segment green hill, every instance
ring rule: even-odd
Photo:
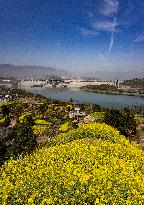
[[[121,84],[125,86],[130,86],[136,88],[144,88],[144,78],[141,79],[135,78],[131,80],[124,80],[123,84],[122,82]]]
[[[93,123],[78,128],[65,134],[61,134],[50,140],[46,146],[41,149],[37,150],[31,155],[21,156],[16,160],[12,159],[5,163],[1,170],[2,179],[0,184],[2,193],[1,196],[2,204],[83,204],[105,204],[109,205],[113,204],[118,205],[131,204],[133,205],[144,204],[144,158],[142,150],[134,143],[130,143],[125,137],[120,135],[118,131],[111,127],[105,124]]]

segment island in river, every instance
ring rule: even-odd
[[[140,87],[141,88],[135,88],[135,87],[120,85],[122,86],[118,86],[110,85],[102,84],[100,85],[87,85],[80,88],[80,89],[85,91],[99,93],[113,95],[122,95],[135,96],[144,97],[144,89]]]

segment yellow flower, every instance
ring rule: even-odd
[[[34,205],[33,200],[33,198],[29,198],[28,201],[28,205]]]
[[[95,204],[99,204],[99,200],[98,197],[95,201]]]
[[[72,131],[57,136],[51,139],[45,147],[38,149],[30,155],[20,156],[16,159],[11,159],[1,167],[1,192],[2,204],[39,204],[79,204],[90,203],[103,205],[107,204],[111,204],[115,205],[119,204],[128,205],[137,204],[144,205],[144,158],[143,151],[135,143],[131,143],[123,136],[119,135],[118,131],[111,127],[104,124],[96,123],[82,126]]]
[[[47,198],[43,199],[43,200],[41,204],[42,205],[53,204],[53,200],[50,198]]]

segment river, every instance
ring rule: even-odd
[[[22,88],[26,90],[32,92],[36,94],[40,94],[41,95],[49,98],[58,99],[66,101],[68,101],[72,98],[75,102],[84,103],[88,103],[97,104],[104,107],[111,107],[120,108],[131,105],[144,105],[144,97],[131,96],[117,95],[113,95],[94,93],[80,90],[76,88],[72,89],[64,88],[47,88],[41,87],[43,88],[37,87],[32,87],[34,88],[28,87],[24,87]]]

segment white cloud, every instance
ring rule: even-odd
[[[136,42],[140,42],[144,41],[144,34],[139,34],[135,40],[133,41]]]
[[[104,0],[104,5],[100,12],[102,14],[105,16],[110,16],[117,13],[119,4],[120,3],[116,0]]]
[[[92,25],[94,29],[105,31],[114,32],[116,31],[116,27],[118,26],[118,22],[117,24],[116,19],[115,17],[113,22],[109,21],[96,22],[92,22]]]
[[[100,10],[100,14],[104,16],[104,20],[107,17],[108,20],[103,21],[99,21],[96,19],[96,15],[92,14],[94,13],[89,12],[89,15],[88,13],[91,23],[91,24],[94,30],[98,32],[99,31],[103,31],[111,33],[109,45],[108,49],[109,53],[112,49],[114,45],[114,35],[117,30],[117,27],[121,24],[118,24],[116,16],[117,12],[118,14],[119,1],[117,0],[103,0],[103,6]],[[113,21],[109,20],[112,16],[114,18]]]
[[[94,36],[98,35],[98,31],[97,33],[96,31],[83,28],[82,28],[79,30],[81,35],[86,36]]]

